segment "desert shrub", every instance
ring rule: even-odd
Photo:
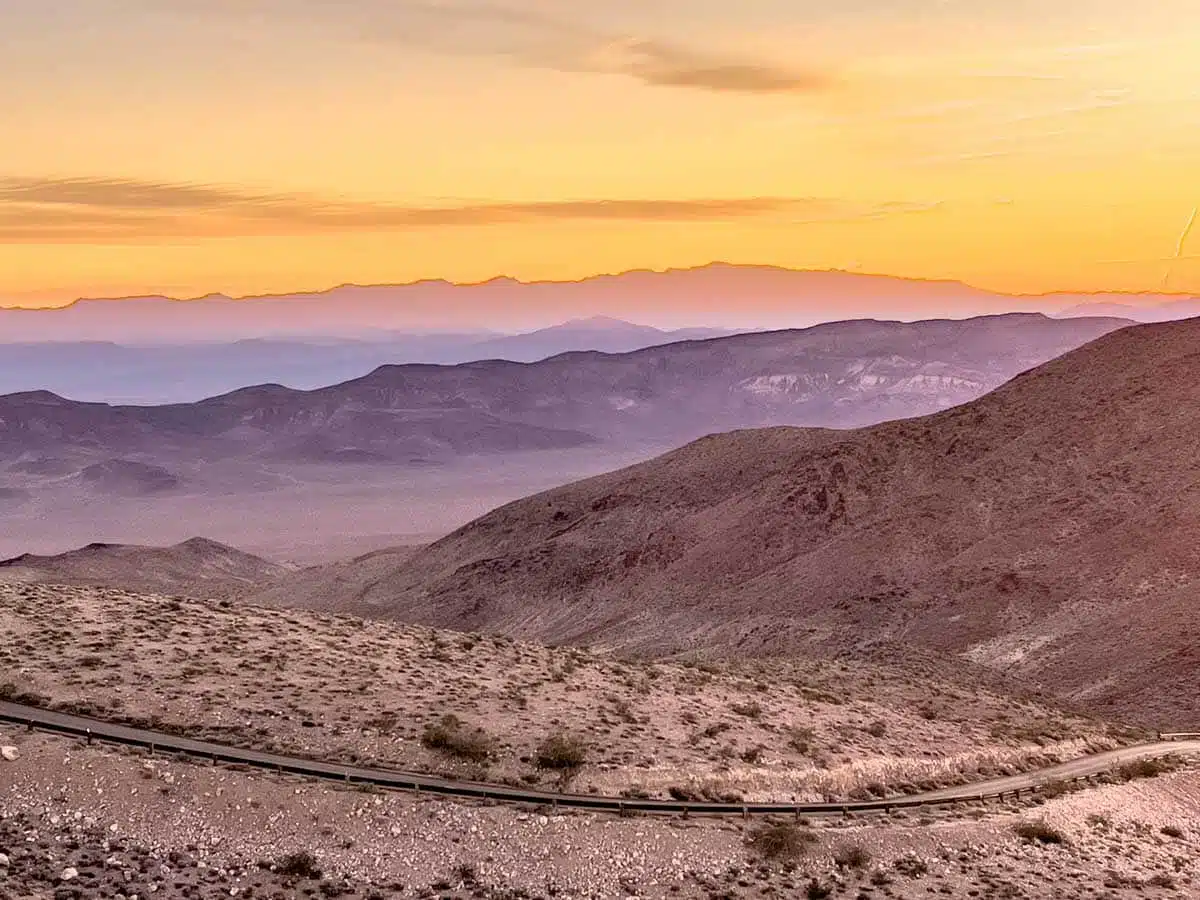
[[[764,748],[757,746],[753,746],[745,750],[740,754],[740,758],[745,762],[752,765],[760,762]]]
[[[787,861],[794,860],[805,854],[817,838],[812,832],[790,823],[769,823],[758,826],[748,836],[747,845],[755,855],[765,860],[778,861]]]
[[[825,885],[814,878],[809,881],[805,891],[805,897],[809,900],[825,900],[831,896],[833,892],[833,888]]]
[[[1048,845],[1066,844],[1067,840],[1063,834],[1045,821],[1026,821],[1018,823],[1014,826],[1014,832],[1024,841],[1028,843],[1036,843]]]
[[[1126,781],[1155,777],[1161,774],[1168,773],[1174,770],[1177,764],[1174,760],[1169,758],[1149,759],[1139,760],[1123,764],[1117,768],[1116,773],[1119,778]]]
[[[322,872],[314,855],[307,851],[300,851],[280,857],[274,864],[276,871],[286,877],[310,879],[314,880],[322,878]]]
[[[899,874],[911,878],[921,878],[929,872],[928,862],[916,855],[911,853],[896,859],[893,863],[893,869]]]
[[[865,729],[867,733],[876,738],[883,738],[887,732],[887,724],[881,720],[874,721]]]
[[[1160,828],[1160,833],[1168,837],[1176,839],[1182,839],[1185,835],[1182,829],[1176,826],[1171,825],[1167,825]]]
[[[812,751],[815,738],[815,732],[813,728],[798,726],[791,729],[788,736],[788,746],[796,752],[802,755],[807,755]]]
[[[839,868],[861,870],[866,868],[871,863],[871,854],[860,845],[848,845],[840,848],[834,853],[834,861]]]
[[[1069,782],[1062,780],[1055,780],[1057,781],[1048,782],[1040,786],[1039,791],[1044,798],[1052,799],[1066,795],[1074,790],[1073,786]]]
[[[446,715],[436,723],[426,726],[421,739],[422,745],[455,757],[475,762],[484,762],[494,751],[494,740],[480,728],[468,728],[454,715]]]
[[[545,739],[537,749],[536,762],[538,767],[544,769],[566,770],[577,769],[585,764],[587,756],[587,747],[584,741],[580,738],[562,733],[556,733]]]

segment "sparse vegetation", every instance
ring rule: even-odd
[[[897,858],[893,863],[892,868],[900,875],[910,878],[921,878],[929,873],[929,865],[925,860],[913,853],[909,853]]]
[[[854,844],[840,847],[835,851],[834,858],[835,864],[842,869],[862,870],[867,868],[871,861],[871,855],[862,845]]]
[[[421,739],[424,746],[440,751],[457,758],[477,763],[485,762],[494,751],[495,741],[481,729],[468,727],[455,716],[448,713],[436,723],[427,725]]]
[[[247,747],[437,773],[450,761],[487,769],[487,780],[536,784],[556,756],[576,790],[617,796],[633,788],[651,797],[668,797],[673,787],[701,799],[753,802],[788,797],[803,801],[891,796],[1028,770],[1070,756],[1113,746],[1103,725],[1039,712],[1039,707],[980,689],[964,689],[903,669],[847,661],[832,665],[808,659],[648,665],[586,650],[538,647],[500,636],[475,636],[347,617],[149,596],[103,589],[0,584],[0,630],[14,636],[0,651],[14,700]],[[994,742],[988,729],[1001,718],[1057,722],[1070,741],[1046,747]],[[540,753],[542,738],[568,730],[586,748],[585,765],[577,754]],[[918,714],[919,704],[935,702],[942,714],[932,723]],[[930,745],[942,751],[936,759],[923,754]]]
[[[545,739],[537,749],[536,761],[539,768],[555,770],[573,770],[581,767],[587,762],[587,745],[580,737],[558,732]]]
[[[755,856],[765,860],[779,862],[793,861],[805,855],[817,840],[816,835],[810,830],[789,822],[781,823],[765,823],[754,828],[748,836],[747,845]]]
[[[1126,781],[1156,777],[1175,770],[1178,766],[1178,760],[1173,757],[1164,757],[1155,759],[1144,759],[1123,764],[1117,768],[1115,774],[1120,779]]]
[[[274,864],[274,869],[282,875],[292,878],[316,880],[321,878],[323,874],[316,858],[310,851],[299,851],[279,858]]]
[[[1043,820],[1020,822],[1013,826],[1014,833],[1026,843],[1035,843],[1045,845],[1059,845],[1068,843],[1067,839],[1060,831]]]

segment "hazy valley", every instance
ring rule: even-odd
[[[765,332],[678,343],[622,354],[570,353],[530,364],[489,360],[452,366],[388,365],[358,379],[307,392],[266,384],[190,404],[144,407],[82,403],[42,391],[0,397],[0,497],[17,532],[0,544],[0,554],[58,553],[95,541],[137,543],[180,541],[196,534],[289,560],[329,559],[344,550],[428,541],[509,500],[649,457],[710,432],[784,424],[847,427],[933,412],[977,397],[1018,373],[1127,323],[1116,319],[1053,320],[1033,314],[956,321],[832,323],[800,331]]]

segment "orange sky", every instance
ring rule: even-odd
[[[58,305],[80,296],[254,294],[435,277],[474,282],[501,273],[528,279],[575,278],[598,272],[703,264],[713,259],[957,279],[1000,290],[1200,290],[1200,230],[1186,241],[1184,230],[1200,198],[1200,11],[1196,0],[1005,0],[741,0],[611,0],[603,4],[556,0],[62,0],[4,11],[0,37],[0,84],[5,85],[0,178],[0,305]]]

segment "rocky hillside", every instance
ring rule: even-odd
[[[653,461],[532,497],[497,510],[416,555],[391,575],[337,596],[306,599],[397,618],[467,629],[492,629],[542,640],[617,645],[656,655],[700,648],[716,654],[773,654],[798,650],[864,653],[894,642],[946,651],[1041,684],[1065,699],[1153,724],[1198,726],[1193,687],[1200,676],[1200,630],[1195,597],[1200,569],[1200,466],[1194,448],[1200,429],[1200,324],[1200,319],[1124,329],[1017,378],[980,400],[931,416],[852,431],[776,429],[711,436]]]
[[[205,538],[194,538],[170,547],[152,547],[97,543],[56,556],[24,555],[0,562],[0,582],[41,583],[64,585],[92,585],[194,597],[219,598],[242,592],[253,586],[268,583],[287,574],[286,567]]]
[[[77,403],[43,391],[0,397],[0,458],[20,467],[46,459],[69,459],[91,463],[116,457],[163,465],[170,472],[194,460],[246,458],[296,462],[429,463],[466,455],[578,447],[595,443],[675,445],[715,431],[783,424],[853,426],[928,413],[973,399],[1022,371],[1128,323],[1117,319],[1052,320],[1039,315],[1021,314],[960,321],[832,323],[801,331],[768,332],[676,343],[626,354],[570,353],[529,365],[495,360],[452,366],[411,365],[382,367],[364,378],[309,392],[265,384],[192,404],[146,407]]]

